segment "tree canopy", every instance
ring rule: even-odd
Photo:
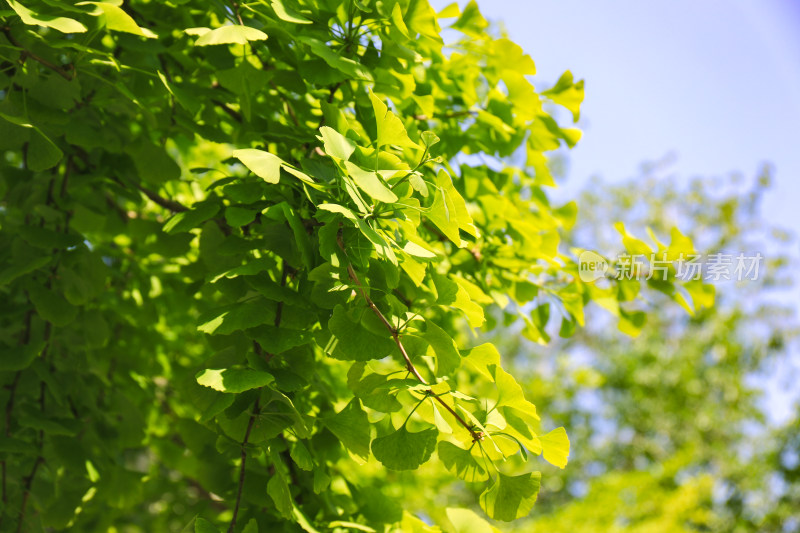
[[[713,289],[701,282],[677,282],[673,267],[666,279],[583,282],[578,274],[577,253],[563,238],[575,222],[577,205],[551,205],[546,190],[554,184],[546,153],[575,144],[584,86],[568,70],[547,90],[537,91],[529,81],[536,64],[517,44],[490,31],[475,2],[436,13],[425,0],[279,0],[250,2],[6,0],[0,38],[0,148],[4,155],[0,191],[0,375],[5,424],[1,437],[3,530],[156,531],[483,531],[491,527],[468,506],[499,522],[528,516],[540,492],[540,463],[565,468],[571,448],[565,428],[540,422],[535,390],[525,389],[503,365],[507,355],[477,336],[514,323],[525,338],[546,344],[554,320],[566,338],[585,325],[584,307],[592,302],[606,310],[621,331],[635,336],[646,323],[639,290],[659,292],[694,313],[713,302]],[[419,476],[434,463],[471,489],[469,501],[446,500],[431,516],[406,504],[398,484],[413,492]],[[660,252],[673,261],[693,246],[677,229],[670,229],[671,242],[649,246],[618,225],[629,253]]]

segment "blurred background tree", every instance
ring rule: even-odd
[[[762,388],[782,386],[775,369],[787,369],[789,354],[798,332],[791,307],[778,296],[793,284],[789,275],[796,262],[787,252],[793,235],[765,223],[759,205],[771,182],[768,166],[754,181],[735,176],[724,178],[694,178],[686,187],[668,173],[669,161],[643,166],[641,177],[613,185],[594,180],[581,196],[580,205],[588,207],[580,213],[570,241],[581,247],[591,242],[597,249],[612,254],[619,240],[597,221],[622,220],[630,227],[650,227],[658,237],[667,234],[671,225],[678,225],[702,251],[761,251],[765,258],[757,281],[727,281],[718,288],[715,306],[690,316],[670,310],[663,300],[649,293],[647,305],[660,309],[650,315],[638,338],[631,339],[599,316],[586,318],[588,326],[567,339],[557,338],[546,347],[534,346],[521,336],[504,334],[498,339],[514,357],[515,372],[524,379],[538,402],[560,424],[570,428],[576,444],[569,469],[550,472],[531,523],[519,525],[518,531],[797,531],[799,524],[794,516],[799,502],[797,416],[787,415],[793,407],[778,405]]]

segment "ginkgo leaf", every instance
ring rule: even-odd
[[[541,443],[543,451],[543,458],[550,463],[562,469],[566,467],[570,451],[570,442],[564,427],[560,427],[551,431],[544,435],[539,435],[538,438]]]
[[[325,153],[335,158],[346,161],[352,154],[355,149],[355,144],[337,131],[327,126],[323,126],[319,129],[320,133],[319,139],[323,142]]]
[[[335,338],[337,342],[329,354],[333,357],[338,359],[358,361],[366,361],[372,359],[380,359],[388,355],[395,349],[395,344],[388,335],[379,335],[363,327],[358,321],[353,319],[340,304],[333,309],[333,314],[328,323],[328,328]]]
[[[484,376],[489,379],[494,379],[494,367],[500,366],[501,357],[496,347],[490,343],[484,343],[466,352],[463,357],[463,361],[469,366]]]
[[[159,37],[155,33],[148,29],[140,27],[128,13],[127,13],[119,6],[109,2],[81,2],[76,5],[92,4],[96,6],[104,15],[106,27],[111,30],[124,32],[149,38],[155,38]]]
[[[292,516],[293,502],[287,482],[283,475],[276,471],[270,478],[267,484],[267,492],[273,501],[280,514],[286,519],[290,519]]]
[[[497,407],[508,407],[516,410],[519,414],[530,418],[534,420],[539,420],[535,405],[525,399],[524,394],[521,387],[511,375],[499,366],[494,367],[494,376],[498,391]]]
[[[469,450],[463,449],[447,441],[442,441],[438,443],[437,452],[439,458],[447,469],[452,472],[458,477],[468,482],[478,482],[487,480],[489,477],[484,467],[480,465],[476,459]]]
[[[376,200],[387,203],[395,203],[399,198],[385,185],[376,172],[365,170],[349,161],[345,161],[348,174],[352,177],[356,184],[370,196]]]
[[[377,144],[379,148],[386,145],[394,145],[415,148],[420,147],[409,138],[405,127],[400,119],[376,96],[370,91],[369,93],[376,119],[377,125]]]
[[[250,369],[205,369],[197,374],[196,380],[199,384],[221,392],[232,393],[240,393],[249,390],[266,386],[274,381],[274,377],[267,372]]]
[[[226,44],[236,44],[245,45],[251,41],[265,40],[269,37],[265,33],[255,28],[239,25],[226,25],[215,29],[203,28],[192,28],[185,30],[188,34],[200,36],[195,42],[195,46],[204,46]]]
[[[376,438],[372,443],[372,451],[374,456],[387,468],[394,470],[415,470],[422,464],[429,460],[436,445],[438,431],[434,428],[425,429],[419,432],[409,432],[404,425],[399,429],[385,436]]]
[[[273,184],[279,183],[280,177],[280,169],[284,163],[282,159],[272,153],[261,150],[253,149],[242,149],[234,151],[232,155],[238,159],[250,170],[268,183]]]
[[[338,70],[348,76],[357,80],[372,81],[373,77],[369,69],[363,65],[349,58],[338,54],[325,43],[317,39],[311,37],[301,36],[297,40],[308,45],[312,52],[323,60],[331,67]]]
[[[458,246],[462,246],[462,240],[459,233],[460,229],[472,234],[477,234],[463,198],[453,185],[451,178],[443,169],[437,173],[437,188],[434,194],[434,202],[426,216],[434,223],[450,240]]]
[[[82,33],[88,30],[82,23],[70,18],[57,16],[41,15],[34,12],[18,2],[14,0],[7,0],[9,5],[22,20],[22,22],[28,25],[37,25],[54,29],[64,33]]]
[[[490,518],[502,521],[510,521],[527,516],[537,499],[540,486],[541,472],[533,472],[514,476],[510,476],[500,473],[493,484],[480,495],[480,506]]]
[[[201,224],[215,215],[219,210],[219,205],[211,203],[205,203],[191,207],[192,209],[178,213],[171,218],[163,227],[164,232],[171,234],[187,231],[197,227]]]
[[[468,509],[454,508],[446,508],[446,514],[448,519],[454,528],[452,533],[499,533],[498,529],[493,527],[485,520],[474,512]]]
[[[298,24],[312,24],[312,22],[300,14],[289,8],[287,8],[281,0],[272,0],[271,5],[279,19],[284,20],[282,21]]]
[[[209,521],[201,517],[198,517],[195,519],[194,530],[195,533],[219,533],[219,529]]]
[[[461,365],[461,357],[456,345],[452,338],[441,328],[429,320],[426,324],[427,329],[423,337],[429,344],[436,355],[436,368],[435,372],[437,376],[443,376],[451,373]]]
[[[552,88],[542,92],[542,94],[554,102],[566,108],[572,113],[574,122],[578,122],[580,115],[580,106],[584,99],[584,80],[574,82],[572,73],[567,69]]]
[[[323,423],[340,441],[351,453],[365,461],[369,458],[370,442],[370,425],[366,413],[362,410],[360,399],[354,398],[338,413],[322,418]]]

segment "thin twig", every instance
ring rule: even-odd
[[[428,381],[423,377],[412,362],[402,342],[398,328],[394,327],[378,308],[366,292],[352,266],[348,263],[347,268],[349,277],[356,285],[361,295],[369,307],[387,328],[405,361],[407,370],[416,377],[419,382],[425,385],[429,385]],[[467,429],[475,442],[479,441],[483,439],[483,435],[480,431],[475,431],[471,425],[466,422],[463,418],[438,395],[430,396],[440,403],[463,427]],[[342,251],[346,254],[343,240],[341,232],[337,236],[337,243]]]
[[[415,115],[412,117],[416,120],[421,120],[423,121],[435,119],[436,120],[445,120],[453,118],[459,118],[465,116],[477,115],[478,111],[472,110],[465,110],[463,111],[454,112],[442,115],[429,116],[422,114]]]
[[[257,397],[252,411],[241,447],[241,461],[237,493],[236,499],[231,522],[228,529],[228,533],[233,533],[238,515],[245,478],[247,453],[246,448],[251,432],[253,426],[260,412],[259,397]],[[283,302],[278,302],[275,318],[273,322],[275,327],[279,327],[282,319]],[[284,260],[282,263],[281,284],[281,288],[285,286],[287,281],[288,271],[287,265]],[[256,341],[254,341],[254,347],[258,355],[263,351]],[[275,354],[265,354],[265,358],[268,362]],[[261,387],[257,391],[260,396]]]
[[[24,483],[23,494],[20,512],[16,532],[21,533],[24,522],[26,511],[27,503],[29,499],[32,483],[39,466],[44,460],[40,454],[36,459],[30,474],[24,478]]]
[[[234,531],[240,506],[245,477],[247,454],[247,446],[253,425],[259,413],[259,399],[257,398],[254,404],[243,441],[241,447],[241,462],[239,476],[238,487],[235,505],[230,525],[228,529],[228,533],[233,533]]]
[[[179,212],[188,211],[187,207],[174,200],[163,198],[155,192],[145,187],[140,184],[136,184],[136,187],[149,199],[158,205],[173,212]]]
[[[74,77],[75,72],[74,65],[69,65],[71,73],[63,68],[58,66],[43,58],[24,48],[12,35],[9,28],[3,28],[3,32],[11,44],[16,47],[22,49],[22,53],[20,57],[20,62],[24,64],[25,58],[29,57],[34,60],[53,71],[68,81],[71,81]]]
[[[231,108],[226,104],[216,99],[212,99],[211,102],[217,106],[239,123],[243,123],[243,118],[241,114],[237,111]]]

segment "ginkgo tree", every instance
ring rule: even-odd
[[[584,86],[567,71],[549,90],[537,92],[529,80],[535,64],[512,40],[492,34],[474,2],[435,12],[425,0],[262,0],[250,2],[9,0],[0,9],[0,148],[4,152],[0,191],[0,402],[4,407],[1,529],[12,531],[386,531],[465,531],[482,520],[469,509],[451,508],[437,525],[380,488],[379,479],[435,462],[476,490],[475,502],[491,520],[510,521],[530,513],[541,485],[535,459],[521,474],[507,467],[533,455],[564,468],[570,447],[565,428],[540,427],[533,391],[525,391],[503,367],[498,349],[479,340],[479,333],[520,320],[525,337],[544,344],[556,327],[565,337],[584,324],[583,307],[594,301],[616,316],[621,330],[635,335],[645,316],[635,305],[641,281],[583,283],[571,249],[559,240],[578,214],[575,203],[552,207],[544,189],[553,184],[545,153],[577,143],[581,131],[562,124],[550,113],[559,105],[577,122]],[[646,282],[688,308],[709,303],[707,287],[676,282],[673,277]],[[672,244],[658,247],[672,256],[692,245],[675,230]],[[624,244],[634,251],[645,245],[622,228]],[[463,36],[445,47],[442,27]]]

